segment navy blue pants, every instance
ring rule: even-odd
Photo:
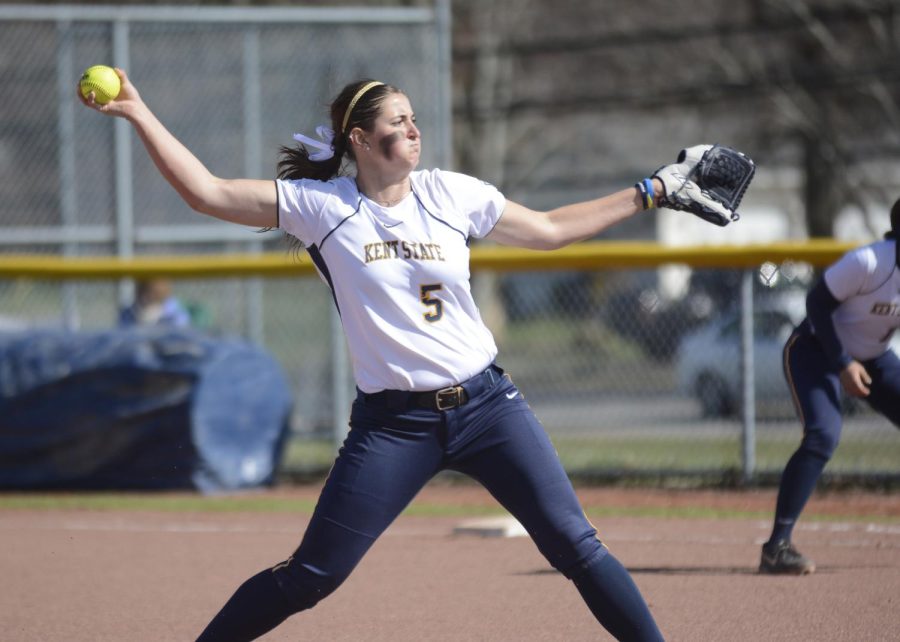
[[[805,321],[794,331],[785,344],[783,355],[784,371],[803,430],[803,436],[798,450],[792,455],[782,475],[776,507],[775,523],[770,541],[782,539],[790,540],[793,527],[813,491],[822,471],[839,444],[842,428],[842,391],[838,372],[828,362],[816,338]],[[900,360],[894,352],[889,351],[874,359],[862,362],[872,379],[867,404],[900,428]]]
[[[360,393],[352,408],[349,433],[330,473],[300,546],[288,560],[274,567],[272,574],[294,613],[310,608],[334,590],[347,578],[369,548],[431,478],[443,470],[456,470],[478,480],[526,529],[550,564],[572,580],[599,621],[619,639],[662,639],[641,595],[626,571],[608,551],[585,516],[571,484],[546,433],[510,379],[494,366],[464,384],[469,396],[468,403],[446,412],[407,408],[401,395],[386,399]]]

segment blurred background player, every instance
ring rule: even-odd
[[[119,326],[128,327],[138,325],[160,325],[185,328],[191,326],[191,317],[189,312],[173,294],[170,282],[165,279],[149,279],[138,281],[135,286],[135,300],[131,305],[123,308],[119,315]]]
[[[594,200],[539,213],[506,199],[495,187],[466,175],[438,170],[417,170],[421,141],[410,99],[397,88],[374,80],[348,84],[330,106],[330,127],[318,127],[319,141],[297,134],[301,147],[282,150],[278,180],[227,180],[216,177],[157,120],[122,71],[119,97],[103,106],[78,96],[97,111],[126,118],[133,125],[160,172],[194,210],[225,220],[262,228],[281,228],[304,245],[333,296],[348,343],[358,394],[351,411],[350,430],[332,468],[300,546],[288,559],[255,575],[242,584],[200,636],[201,640],[250,640],[262,635],[295,613],[311,608],[341,585],[372,544],[434,475],[448,468],[477,479],[524,526],[550,564],[571,580],[600,624],[620,640],[660,640],[660,632],[630,574],[597,537],[545,431],[510,378],[495,363],[497,347],[474,302],[469,281],[469,239],[488,238],[507,245],[547,250],[596,236],[600,231],[654,206],[668,181],[681,187],[700,157],[665,167],[637,185]],[[345,160],[355,162],[356,176],[341,175]],[[700,201],[709,199],[696,188],[690,192]],[[711,205],[722,215],[731,213],[718,203]]]
[[[900,231],[900,203],[899,199],[893,206],[890,214],[892,230],[882,240],[849,252],[828,268],[807,296],[807,317],[790,336],[784,348],[784,370],[803,429],[802,442],[786,465],[779,487],[773,529],[769,540],[762,547],[759,572],[778,574],[807,574],[816,571],[814,562],[800,553],[791,543],[792,531],[824,468],[838,445],[842,427],[841,388],[848,395],[865,399],[872,408],[900,427],[900,358],[888,347],[892,335],[900,325],[900,249],[897,236]]]

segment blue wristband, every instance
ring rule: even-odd
[[[640,193],[642,205],[644,210],[650,209],[654,207],[655,190],[651,178],[645,178],[634,185]]]
[[[643,182],[646,188],[645,203],[645,209],[650,209],[655,207],[655,190],[653,182],[651,178],[644,178],[642,182]]]

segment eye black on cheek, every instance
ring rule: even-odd
[[[379,146],[384,157],[388,159],[392,158],[391,148],[397,141],[403,138],[403,134],[396,132],[382,138],[379,142]]]

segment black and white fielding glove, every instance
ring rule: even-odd
[[[665,188],[665,194],[656,198],[656,206],[689,212],[709,222],[723,227],[739,219],[737,209],[755,173],[755,164],[748,156],[734,149],[719,145],[697,145],[681,151],[675,164],[660,167],[651,177],[660,179]]]

